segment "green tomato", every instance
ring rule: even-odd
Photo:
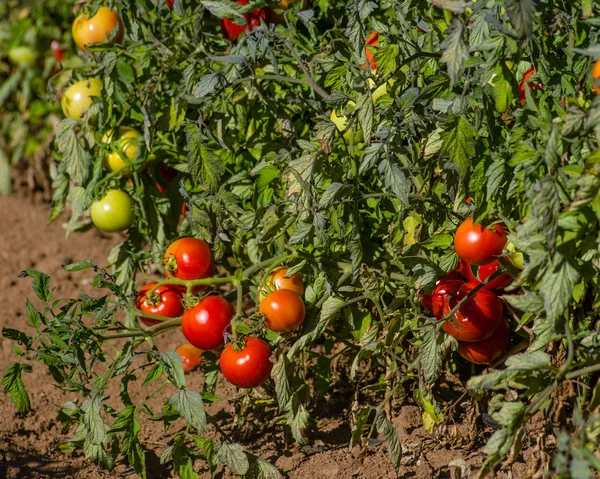
[[[10,61],[15,65],[20,67],[31,66],[35,63],[38,57],[37,51],[30,47],[26,46],[20,46],[10,49],[7,54]]]
[[[512,242],[508,242],[505,249],[511,253],[508,256],[509,261],[519,270],[523,270],[524,266],[524,255],[520,252],[516,252],[515,246]]]
[[[378,87],[373,90],[376,85],[374,81],[370,78],[366,80],[369,87],[372,91],[372,97],[373,103],[376,103],[378,99],[384,95],[388,95],[388,85],[391,89],[395,83],[395,80],[393,79],[388,80],[387,82],[382,84]]]
[[[331,121],[335,124],[340,132],[344,131],[348,124],[348,119],[344,113],[338,116],[334,109],[330,116]],[[362,142],[363,138],[362,132],[360,129],[356,132],[349,128],[344,134],[344,139],[348,142],[357,143]],[[346,106],[352,111],[356,105],[354,101],[350,100]]]
[[[125,230],[134,222],[135,216],[133,210],[133,201],[127,193],[121,190],[113,189],[108,191],[102,199],[92,203],[90,214],[93,223],[99,230],[107,232],[115,232]]]
[[[102,89],[102,83],[97,78],[90,78],[75,83],[66,90],[61,101],[61,104],[64,115],[69,118],[80,119],[84,113],[92,104],[92,97],[100,97],[100,93]]]

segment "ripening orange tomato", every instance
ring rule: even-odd
[[[600,94],[600,85],[595,81],[600,80],[600,58],[595,64],[595,65],[592,72],[593,86],[594,90],[596,94]]]
[[[196,347],[189,343],[185,343],[177,348],[175,352],[181,356],[183,365],[183,369],[185,373],[187,373],[197,368],[201,364],[202,360],[201,356],[204,351]]]
[[[301,297],[304,295],[304,284],[299,274],[295,274],[288,278],[286,278],[288,268],[284,267],[280,267],[272,271],[267,281],[266,287],[260,288],[257,300],[260,303],[268,293],[281,289],[285,289],[293,291]]]
[[[100,7],[96,14],[91,19],[87,13],[79,15],[75,20],[72,27],[72,32],[73,38],[76,44],[83,52],[87,52],[87,46],[96,43],[101,43],[105,41],[108,33],[118,28],[113,41],[118,44],[122,42],[124,34],[124,27],[121,18],[118,13],[106,7]]]
[[[265,316],[265,326],[272,331],[280,333],[290,332],[299,328],[303,322],[305,317],[305,308],[304,303],[301,297],[293,291],[285,289],[280,289],[266,296],[260,305],[259,311]]]
[[[370,51],[366,47],[366,54],[367,62],[369,63],[371,71],[375,71],[377,67],[376,61],[375,54]],[[370,35],[366,42],[366,46],[370,46],[377,47],[379,40],[379,35],[377,32],[373,31]],[[366,68],[367,63],[360,65],[364,68]]]

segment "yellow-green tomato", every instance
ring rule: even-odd
[[[330,116],[331,121],[337,126],[337,130],[341,132],[345,130],[348,124],[348,119],[344,113],[338,116],[333,109]],[[356,132],[349,128],[344,134],[344,139],[348,142],[357,143],[363,141],[363,135],[360,129]],[[354,101],[350,100],[347,105],[347,109],[352,111],[356,105]]]
[[[376,103],[378,99],[384,95],[389,94],[387,89],[389,85],[390,89],[395,84],[395,80],[391,79],[381,85],[373,90],[376,84],[371,78],[367,78],[367,83],[370,89],[372,89],[372,97],[373,103]]]
[[[61,100],[61,104],[64,115],[69,118],[80,119],[85,111],[93,104],[92,97],[100,97],[100,93],[102,89],[102,83],[97,78],[90,78],[75,83],[66,90]]]
[[[520,252],[516,252],[515,246],[512,242],[508,242],[505,249],[511,253],[508,256],[509,261],[518,269],[521,270],[524,268],[524,255]]]
[[[103,136],[101,142],[112,147],[110,152],[106,153],[104,157],[104,162],[108,171],[115,172],[121,170],[123,175],[128,175],[131,173],[129,168],[126,168],[134,158],[139,148],[139,143],[138,138],[141,138],[141,133],[134,129],[127,127],[119,127],[118,132],[118,138],[113,129],[107,131]],[[122,158],[125,157],[129,162]]]
[[[28,66],[32,66],[36,61],[38,57],[38,53],[33,48],[26,46],[19,46],[13,48],[9,50],[7,54],[9,59],[14,65],[22,67]]]
[[[101,199],[92,203],[90,214],[93,224],[100,230],[106,232],[115,232],[124,230],[133,224],[135,217],[133,209],[134,206],[132,198],[124,191],[116,189],[112,189],[107,192],[105,196]]]

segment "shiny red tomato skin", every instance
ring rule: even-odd
[[[479,279],[472,273],[470,265],[462,259],[459,265],[461,274],[470,282],[483,282],[497,270],[502,268],[501,264],[497,260],[487,265],[480,266],[477,268]],[[509,273],[505,273],[491,281],[485,285],[486,289],[498,291],[504,289],[512,283],[513,278]]]
[[[496,330],[491,336],[484,340],[476,342],[465,342],[459,341],[458,353],[465,359],[476,364],[487,364],[497,359],[505,351],[510,339],[510,328],[507,320],[503,319],[501,323]]]
[[[251,32],[254,28],[260,26],[260,19],[266,19],[266,12],[264,8],[259,8],[243,15],[248,25],[238,25],[228,18],[224,18],[220,20],[221,29],[225,37],[231,41],[237,41],[240,36],[247,31]],[[247,0],[237,0],[237,4],[242,5],[246,5],[250,2]]]
[[[148,298],[147,295],[157,282],[146,284],[138,293],[136,299],[136,307],[141,311],[152,314],[172,318],[180,317],[184,311],[181,301],[181,296],[179,292],[169,285],[162,285],[157,288],[154,293],[156,296],[156,304],[152,304],[152,298]],[[140,321],[147,326],[152,326],[161,322],[160,321],[149,317],[139,317]]]
[[[473,295],[442,327],[445,332],[460,341],[474,342],[486,339],[492,335],[499,326],[504,316],[501,300],[492,292],[482,288]],[[454,293],[448,295],[448,299],[444,305],[444,317],[454,308],[478,283],[465,283]]]
[[[211,295],[205,297],[196,305],[183,313],[182,324],[182,331],[187,341],[197,348],[204,350],[210,350],[218,348],[224,345],[225,342],[224,333],[229,330],[233,313],[230,303],[220,296]]]
[[[432,295],[432,311],[437,319],[440,319],[444,317],[449,298],[456,294],[459,289],[466,283],[460,279],[450,279],[445,281],[440,281],[435,288]]]
[[[294,291],[283,289],[279,289],[267,295],[260,304],[259,310],[265,317],[265,326],[270,330],[281,333],[289,332],[298,329],[304,321],[305,313],[305,308],[304,303],[299,295]]]
[[[195,238],[185,237],[177,240],[168,247],[165,253],[164,260],[165,264],[173,257],[176,263],[176,268],[171,273],[173,277],[184,280],[191,280],[204,278],[212,276],[214,270],[212,262],[212,254],[209,246],[205,241]],[[168,278],[167,270],[164,275]]]
[[[419,297],[424,307],[429,311],[433,313],[434,311],[434,294],[437,287],[442,284],[454,280],[462,280],[462,279],[456,270],[448,273],[443,277],[436,281],[434,289],[432,294],[420,294]],[[441,298],[437,298],[437,303],[439,306]]]
[[[230,383],[239,388],[254,388],[260,386],[269,378],[273,364],[270,360],[272,352],[268,344],[259,338],[253,337],[246,337],[244,347],[241,351],[235,351],[233,344],[228,344],[223,351],[220,358],[220,368],[223,375]]]
[[[503,226],[499,224],[495,224],[492,228],[486,228],[481,224],[474,225],[471,217],[463,221],[455,233],[454,242],[455,251],[460,258],[468,262],[469,264],[479,266],[491,263],[501,256],[503,249],[507,242],[507,236]]]

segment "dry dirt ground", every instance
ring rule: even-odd
[[[335,411],[329,410],[317,414],[318,426],[311,434],[309,446],[300,447],[291,442],[281,428],[264,428],[245,438],[231,430],[232,436],[251,450],[273,463],[289,478],[334,479],[352,478],[383,479],[400,477],[422,479],[462,477],[457,468],[447,466],[451,460],[462,459],[475,471],[486,457],[481,451],[482,444],[471,444],[472,451],[455,448],[433,437],[422,428],[419,409],[412,405],[395,405],[393,422],[403,446],[404,456],[398,474],[393,469],[385,445],[378,445],[362,452],[357,448],[349,450],[350,429],[347,422],[349,401],[342,396]],[[119,239],[113,235],[103,235],[94,230],[66,237],[59,221],[47,226],[49,207],[43,202],[20,196],[0,197],[3,224],[0,233],[0,325],[27,330],[24,312],[26,296],[34,300],[30,279],[17,278],[20,271],[31,268],[40,270],[51,275],[56,297],[66,298],[76,296],[80,290],[90,292],[90,273],[66,273],[60,266],[78,260],[88,259],[103,265],[109,251]],[[52,386],[52,377],[44,367],[34,364],[33,373],[25,375],[24,380],[31,399],[33,412],[24,417],[19,416],[9,397],[0,390],[0,478],[40,478],[53,477],[87,479],[127,477],[137,477],[125,464],[119,463],[113,472],[104,471],[85,461],[79,452],[64,455],[58,447],[75,431],[64,431],[56,418],[57,406],[74,397]],[[161,423],[147,421],[142,424],[141,440],[146,448],[148,477],[152,479],[172,477],[172,470],[159,464],[161,452],[170,444],[171,431],[165,434]],[[497,472],[493,477],[527,477],[527,462],[522,458],[508,470]],[[0,370],[15,358],[10,341],[0,337]],[[209,406],[209,413],[225,418],[232,408],[225,399]],[[182,342],[183,336],[178,332],[165,338],[158,344],[161,350],[172,349]],[[219,397],[230,398],[236,394],[233,389],[221,384],[218,391]],[[206,468],[198,462],[197,471],[201,478],[211,477]],[[200,372],[187,377],[189,385],[202,380]],[[145,394],[138,383],[131,391],[133,396]],[[118,383],[107,392],[118,397]],[[219,470],[216,477],[230,477],[230,472]],[[162,400],[173,391],[163,390]],[[153,407],[161,407],[158,401]]]

